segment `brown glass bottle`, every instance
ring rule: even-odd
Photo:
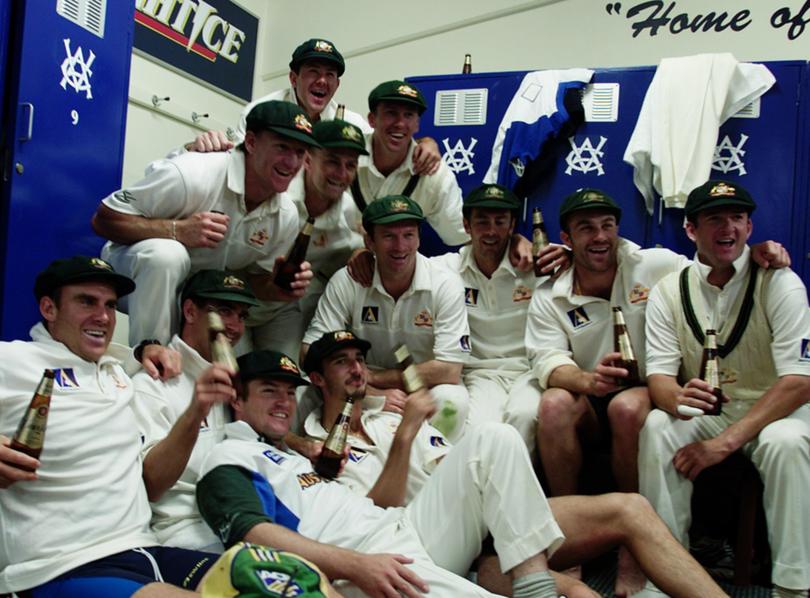
[[[537,265],[536,261],[542,250],[549,245],[549,241],[546,230],[541,210],[535,206],[532,212],[532,255],[535,261],[534,271],[536,278],[545,275]]]
[[[632,345],[621,308],[617,306],[612,308],[613,314],[614,336],[614,351],[622,354],[621,358],[615,365],[628,370],[628,377],[622,381],[622,386],[636,386],[640,384],[640,379],[638,363],[633,350]]]
[[[285,259],[279,266],[273,282],[279,287],[289,292],[292,291],[291,284],[295,279],[295,274],[299,271],[301,263],[305,260],[306,254],[310,240],[314,225],[314,217],[309,216],[307,219]]]
[[[720,384],[719,369],[719,358],[717,350],[716,331],[712,329],[705,330],[704,346],[700,368],[699,378],[712,386],[712,393],[716,400],[712,409],[705,411],[706,415],[721,415],[722,411],[722,392]]]
[[[471,61],[471,55],[469,54],[465,54],[464,62],[463,65],[462,74],[471,74],[472,72]]]
[[[10,448],[24,453],[35,458],[39,458],[43,448],[47,422],[54,381],[54,372],[46,368],[41,379],[25,413],[20,421],[16,432],[10,444]]]
[[[345,120],[345,105],[343,104],[338,104],[335,115],[335,120]]]
[[[230,341],[226,335],[223,322],[221,317],[216,311],[210,311],[208,315],[209,338],[211,359],[212,363],[223,365],[232,369],[234,373],[238,373],[239,369],[235,354]]]
[[[315,471],[321,476],[329,479],[333,479],[338,476],[345,446],[347,441],[350,422],[354,402],[354,398],[350,396],[346,398],[343,409],[336,419],[324,443],[322,451],[317,460],[314,467]]]

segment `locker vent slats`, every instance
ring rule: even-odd
[[[106,6],[106,0],[57,0],[57,13],[65,18],[96,35],[102,38],[104,37]]]
[[[760,103],[761,98],[758,97],[735,114],[730,118],[742,118],[755,119],[759,118],[760,114]]]
[[[582,92],[582,99],[586,122],[614,122],[618,121],[619,93],[620,87],[618,83],[594,83],[586,86]]]
[[[486,123],[487,101],[488,91],[485,87],[480,89],[449,90],[437,91],[434,114],[434,126],[440,126],[482,125]]]

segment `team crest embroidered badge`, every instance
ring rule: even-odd
[[[584,307],[580,306],[567,312],[567,315],[572,324],[575,330],[591,324],[590,319]]]
[[[636,283],[630,292],[628,299],[632,305],[634,304],[647,301],[650,291],[649,287],[645,287],[640,283]]]
[[[524,285],[519,285],[513,289],[512,298],[512,302],[518,302],[529,301],[532,296],[532,292],[530,288]]]

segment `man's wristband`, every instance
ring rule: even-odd
[[[140,342],[134,349],[133,354],[137,362],[141,362],[143,357],[143,353],[146,346],[151,345],[161,345],[160,341],[156,339],[145,339]]]

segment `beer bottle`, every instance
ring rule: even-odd
[[[209,338],[211,359],[212,363],[223,365],[231,368],[235,374],[239,371],[238,363],[231,343],[225,333],[224,325],[221,317],[216,311],[209,311],[208,316]]]
[[[532,214],[532,255],[535,261],[534,271],[536,278],[545,275],[538,266],[536,261],[542,249],[548,246],[549,242],[542,214],[540,208],[534,207]]]
[[[615,366],[628,370],[628,377],[624,379],[623,385],[628,386],[636,386],[640,384],[640,380],[638,362],[635,357],[630,338],[622,312],[621,307],[617,306],[612,308],[613,314],[614,336],[614,351],[622,354],[621,358]]]
[[[470,74],[472,73],[471,62],[471,55],[469,54],[465,54],[464,62],[462,72],[462,74]]]
[[[345,120],[345,105],[343,104],[338,104],[335,115],[335,120]]]
[[[407,393],[411,394],[421,389],[426,387],[425,383],[416,368],[416,365],[411,354],[406,345],[401,345],[393,354],[402,368],[403,384]],[[446,402],[436,414],[432,417],[430,422],[432,426],[436,428],[446,436],[450,436],[455,429],[458,423],[458,411],[452,402]]]
[[[354,402],[354,397],[348,396],[342,410],[336,419],[324,443],[322,451],[315,464],[314,469],[321,476],[330,479],[337,477],[343,457],[343,453],[347,440],[351,416]]]
[[[717,351],[716,331],[712,329],[708,329],[705,333],[705,337],[703,353],[700,367],[699,378],[712,386],[712,393],[716,400],[712,409],[705,412],[708,415],[720,415],[722,412],[722,391],[720,386],[719,371],[719,359]]]
[[[401,345],[393,354],[402,368],[403,384],[407,393],[412,393],[424,387],[425,385],[420,375],[416,369],[413,358],[406,345]]]
[[[38,459],[42,452],[54,380],[54,372],[46,368],[41,379],[25,413],[21,419],[15,434],[10,444],[10,448]]]
[[[310,216],[306,221],[285,259],[280,265],[274,279],[275,284],[288,292],[292,292],[291,284],[295,279],[295,274],[299,271],[301,263],[304,261],[310,240],[314,225],[314,217]]]

